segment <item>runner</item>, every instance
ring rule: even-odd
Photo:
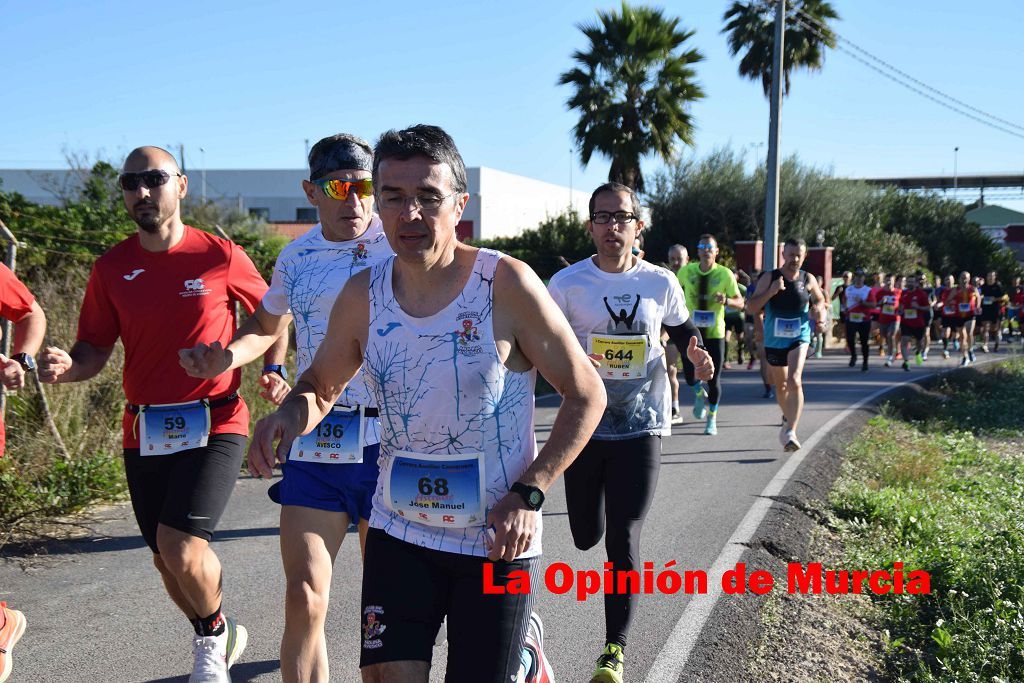
[[[662,339],[665,345],[665,352],[668,371],[668,377],[672,399],[672,413],[671,421],[673,425],[682,424],[683,420],[679,405],[679,388],[678,373],[680,358],[680,353],[666,333],[662,335]],[[688,251],[684,245],[676,244],[668,249],[668,266],[670,271],[677,276],[680,269],[689,263]]]
[[[803,408],[802,373],[812,327],[823,328],[827,319],[827,302],[814,277],[800,269],[806,257],[806,243],[800,238],[790,238],[785,241],[783,251],[783,265],[759,280],[756,291],[747,304],[748,310],[755,314],[765,310],[764,331],[766,356],[778,403],[783,412],[783,423],[780,433],[780,443],[788,453],[797,450],[801,447],[796,434]]]
[[[952,308],[955,312],[955,318],[951,319],[951,328],[954,332],[957,345],[961,354],[961,365],[967,365],[975,361],[975,355],[973,350],[974,340],[975,313],[979,310],[980,297],[977,290],[972,283],[972,279],[967,271],[962,271],[959,276],[957,284],[947,292],[946,301],[947,308]]]
[[[925,277],[921,272],[908,278],[909,284],[907,289],[903,289],[900,301],[901,311],[901,342],[903,362],[901,367],[905,371],[909,371],[909,342],[912,337],[916,342],[916,350],[914,355],[915,363],[920,366],[923,362],[926,349],[925,337],[928,324],[927,314],[932,308],[933,303],[928,294],[922,286]]]
[[[725,327],[727,336],[724,369],[733,369],[728,361],[729,355],[729,349],[728,334],[732,333],[732,342],[735,346],[738,365],[743,366],[743,351],[747,343],[744,334],[745,330],[743,306],[735,307],[726,305],[725,314]],[[741,301],[745,302],[747,289],[750,284],[750,278],[744,271],[733,271]]]
[[[1017,277],[1014,281],[1012,296],[1012,300],[1008,310],[1008,318],[1012,324],[1015,320],[1018,331],[1024,343],[1024,287],[1021,286],[1021,278]],[[1012,338],[1012,326],[1010,332]]]
[[[687,358],[683,358],[684,374],[688,385],[694,388],[694,401],[693,416],[699,420],[706,420],[705,435],[717,435],[717,414],[721,393],[720,378],[725,359],[725,328],[724,315],[726,305],[741,308],[744,304],[735,277],[729,268],[716,263],[719,250],[716,239],[711,234],[702,234],[697,245],[699,261],[691,263],[679,271],[678,278],[684,292],[687,310],[692,312],[693,322],[700,329],[704,344],[714,363],[714,374],[705,386],[694,374],[694,366]]]
[[[845,290],[852,282],[854,274],[849,271],[845,271],[842,275],[841,282],[832,293],[830,300],[833,301],[838,300],[840,308],[839,313],[839,319],[840,323],[836,328],[838,340],[846,340],[846,325],[847,319],[845,303]],[[847,342],[847,348],[850,349],[851,343]]]
[[[981,305],[979,319],[980,323],[981,351],[989,353],[989,341],[994,338],[994,351],[998,352],[1002,329],[1003,309],[1009,298],[1001,283],[997,279],[996,271],[990,271],[987,275],[985,283],[980,287]]]
[[[949,300],[950,291],[955,287],[955,278],[951,275],[947,275],[937,295],[935,308],[940,314],[942,331],[943,359],[950,359],[949,344],[953,336],[952,331],[960,327],[960,319],[957,313],[955,301]]]
[[[233,489],[243,458],[249,417],[248,408],[237,392],[241,377],[240,370],[208,381],[188,377],[179,365],[177,351],[206,339],[227,343],[234,331],[234,301],[240,302],[251,314],[268,287],[245,252],[230,242],[182,224],[179,206],[189,185],[171,155],[158,147],[140,147],[129,153],[119,180],[128,212],[138,227],[138,233],[111,248],[94,263],[80,314],[77,339],[70,352],[48,346],[41,358],[39,379],[53,384],[89,380],[105,366],[119,337],[125,349],[123,384],[128,403],[122,417],[125,470],[136,519],[170,597],[195,627],[193,681],[229,681],[228,670],[246,647],[247,631],[222,613],[221,566],[209,543]],[[281,357],[287,339],[281,339],[271,355]]]
[[[872,300],[877,303],[871,312],[871,336],[875,341],[878,347],[878,354],[881,358],[885,356],[885,339],[882,333],[879,320],[881,312],[881,291],[884,289],[886,281],[886,274],[880,271],[874,274],[872,281]]]
[[[12,322],[14,329],[12,355],[8,358],[0,354],[0,379],[5,390],[13,392],[24,387],[26,375],[36,370],[35,355],[41,346],[46,330],[46,318],[42,309],[31,293],[7,266],[0,262],[0,316]],[[12,653],[14,647],[22,636],[27,625],[27,620],[21,611],[9,608],[6,602],[0,602],[0,683],[9,679],[13,666]],[[3,415],[0,412],[0,458],[4,456],[6,442]]]
[[[377,406],[360,373],[355,376],[331,413],[308,438],[294,442],[288,461],[282,465],[284,478],[271,489],[272,498],[280,504],[281,550],[286,579],[285,628],[281,643],[281,670],[284,681],[330,681],[325,629],[333,566],[350,522],[358,525],[360,548],[364,546],[378,471],[380,432]],[[345,133],[321,139],[309,153],[309,179],[301,183],[309,203],[317,208],[321,222],[283,249],[278,258],[270,287],[256,311],[225,349],[203,344],[182,353],[182,365],[190,375],[212,378],[253,361],[279,336],[286,333],[289,322],[296,316],[297,366],[300,374],[309,367],[327,329],[331,309],[348,278],[393,256],[379,220],[373,213],[372,148],[362,139]],[[321,437],[339,431],[351,435],[350,440]]]
[[[484,577],[495,586],[506,586],[512,571],[536,571],[541,548],[540,510],[545,492],[582,449],[599,420],[606,401],[599,377],[541,282],[525,264],[496,252],[459,244],[454,231],[469,198],[463,161],[450,137],[438,127],[421,125],[401,131],[387,131],[376,144],[373,173],[376,200],[386,236],[397,256],[350,277],[332,311],[326,334],[312,363],[277,412],[258,423],[248,458],[259,475],[271,477],[274,461],[284,461],[297,435],[314,430],[365,362],[364,379],[379,408],[381,425],[380,471],[364,552],[361,665],[363,681],[427,682],[435,635],[447,613],[449,650],[447,681],[550,681],[553,675],[543,654],[541,620],[531,613],[532,593],[483,593]],[[548,441],[537,455],[533,428],[535,366],[564,398]]]
[[[859,336],[862,355],[862,372],[868,371],[870,350],[869,342],[871,323],[870,317],[872,309],[877,305],[873,297],[873,289],[865,284],[865,271],[859,267],[855,272],[852,285],[845,286],[842,306],[846,311],[846,330],[847,346],[851,355],[849,367],[854,368],[857,362],[857,340]]]
[[[707,379],[712,373],[712,358],[697,347],[701,337],[690,317],[678,282],[665,272],[631,257],[627,246],[644,227],[636,194],[624,184],[608,183],[597,188],[591,196],[589,230],[598,254],[556,274],[549,283],[549,292],[568,319],[580,344],[599,360],[609,403],[591,440],[565,474],[566,503],[573,540],[580,550],[590,550],[604,537],[609,560],[616,571],[640,571],[639,543],[644,519],[655,493],[661,456],[661,437],[671,435],[667,411],[668,391],[657,341],[663,325],[679,348],[687,348],[688,377]],[[628,630],[639,603],[637,594],[605,595],[606,643],[591,681],[621,683]],[[701,236],[701,264],[707,263],[709,236]],[[681,277],[700,264],[692,263],[683,269]]]
[[[886,357],[885,367],[890,367],[894,361],[898,346],[896,342],[896,335],[900,322],[899,310],[902,291],[897,284],[897,276],[889,275],[884,285],[876,294],[879,310],[878,323],[880,332],[885,342]]]

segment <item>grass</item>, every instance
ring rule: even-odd
[[[844,545],[846,566],[853,568],[885,568],[900,560],[909,569],[924,569],[932,575],[930,596],[885,596],[877,598],[890,639],[885,664],[894,681],[1018,681],[1024,669],[1024,541],[1024,459],[1018,449],[1004,447],[1019,441],[1024,432],[1024,361],[1016,359],[984,373],[971,369],[949,375],[915,399],[888,404],[849,447],[843,470],[830,499]]]

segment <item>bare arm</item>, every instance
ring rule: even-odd
[[[362,365],[369,315],[368,289],[369,285],[369,268],[349,280],[336,301],[331,313],[326,335],[318,350],[310,367],[299,377],[295,386],[276,412],[257,422],[249,452],[250,471],[257,476],[271,477],[274,461],[285,461],[292,441],[298,436],[312,430],[331,409],[343,391]]]
[[[811,318],[816,321],[819,332],[823,331],[828,319],[828,303],[815,277],[807,277],[807,283],[808,289],[811,300],[811,305],[814,310],[814,314]]]
[[[31,311],[14,325],[14,338],[12,354],[25,353],[34,357],[41,346],[46,331],[46,319],[44,311],[37,302],[33,302]]]
[[[763,275],[759,277],[754,293],[746,303],[745,310],[748,314],[755,315],[762,311],[768,300],[784,287],[781,277],[773,282],[769,277]]]
[[[39,363],[39,379],[46,383],[67,383],[88,380],[98,374],[109,360],[113,347],[97,347],[87,342],[79,340],[75,343],[70,352],[66,352],[58,347],[46,347]]]
[[[226,348],[221,347],[219,342],[208,345],[202,343],[190,349],[179,350],[179,362],[191,377],[212,378],[226,372],[244,366],[264,353],[265,365],[283,364],[287,349],[288,338],[287,329],[292,318],[290,314],[279,316],[271,314],[260,304],[255,311],[236,332]]]

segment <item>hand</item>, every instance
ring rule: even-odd
[[[709,353],[706,350],[697,348],[697,341],[696,337],[691,337],[686,351],[688,360],[694,367],[694,375],[696,379],[703,381],[712,379],[714,372],[714,366],[713,361]]]
[[[772,284],[769,288],[769,291],[773,296],[778,293],[786,289],[784,278],[780,275]]]
[[[719,292],[714,294],[714,300],[720,304],[726,304],[727,298],[724,293]]]
[[[189,376],[200,378],[213,379],[230,368],[233,354],[222,346],[218,340],[208,346],[202,343],[190,349],[179,349],[179,363]]]
[[[536,531],[537,513],[527,507],[519,494],[510,492],[495,505],[488,513],[486,523],[494,527],[495,537],[488,554],[488,558],[493,561],[502,560],[511,561],[530,548]]]
[[[248,452],[248,468],[251,475],[258,478],[272,478],[275,464],[286,462],[292,443],[299,435],[298,417],[290,410],[280,409],[257,422]],[[274,441],[278,442],[275,449]]]
[[[21,364],[17,361],[0,354],[0,377],[5,388],[10,391],[15,391],[25,386],[25,371]]]
[[[588,354],[588,357],[596,370],[602,366],[601,360],[602,361],[604,357],[599,354]]]
[[[38,376],[40,381],[49,384],[54,384],[59,382],[61,377],[67,374],[71,369],[73,365],[72,359],[67,352],[57,347],[50,346],[45,348],[43,353],[38,360]]]
[[[289,393],[291,388],[283,377],[275,372],[266,372],[259,378],[259,382],[261,389],[260,396],[269,402],[275,405],[280,406]]]

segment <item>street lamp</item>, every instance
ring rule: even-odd
[[[201,194],[202,202],[205,206],[207,199],[206,165],[205,162],[205,151],[203,147],[200,147],[202,171],[201,174]]]
[[[954,155],[953,178],[954,199],[957,199],[958,177],[957,167],[958,161],[958,153],[959,147],[955,145],[954,150]]]

